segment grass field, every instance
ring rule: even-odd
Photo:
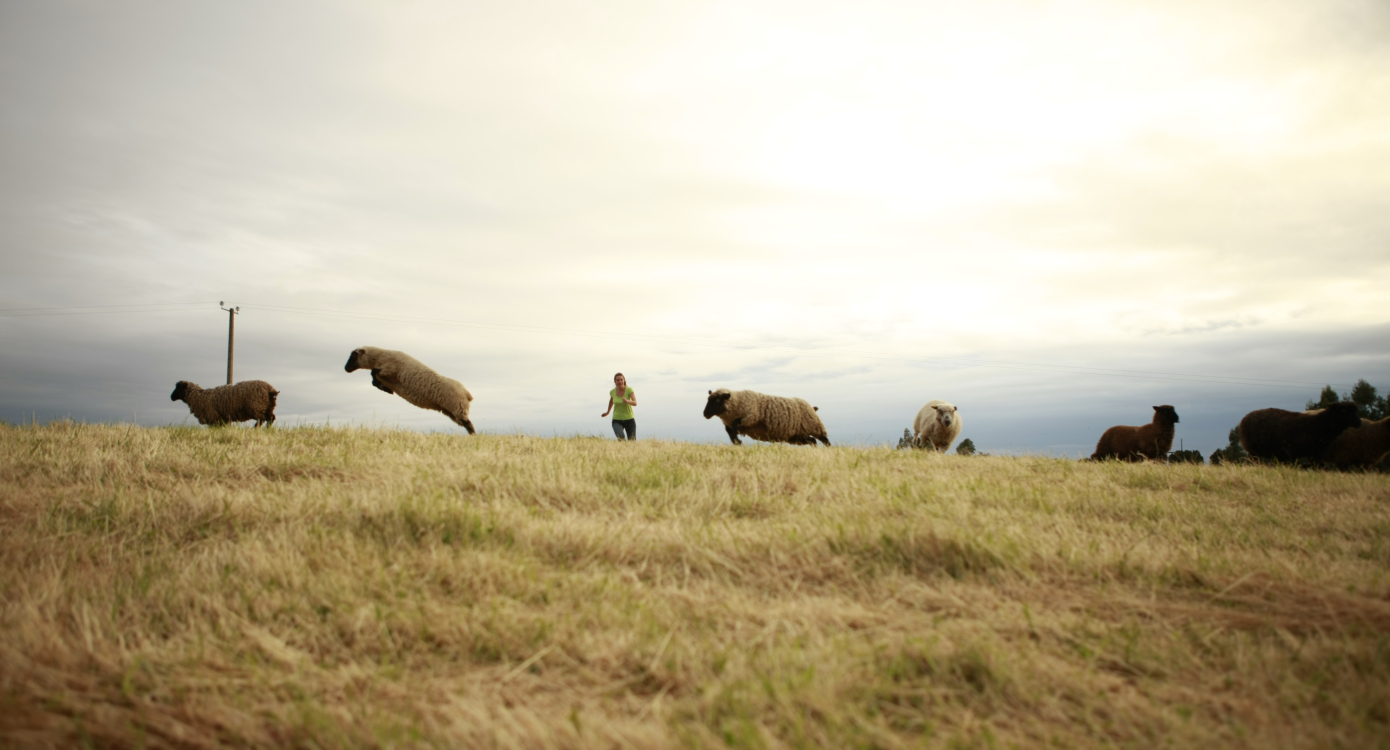
[[[265,747],[1390,747],[1390,477],[1243,466],[1089,464],[1057,459],[943,456],[878,448],[807,448],[424,434],[380,429],[162,429],[61,423],[0,429],[0,746]]]

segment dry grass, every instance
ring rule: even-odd
[[[1094,464],[1037,458],[965,458],[881,449],[702,446],[676,443],[433,435],[366,429],[219,430],[57,424],[0,428],[0,745],[42,746],[834,747],[1390,747],[1390,477],[1273,468]]]

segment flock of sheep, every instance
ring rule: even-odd
[[[1373,466],[1390,453],[1390,417],[1376,421],[1361,419],[1354,404],[1342,401],[1325,409],[1295,412],[1270,407],[1248,413],[1238,425],[1241,445],[1253,459],[1289,463],[1308,462],[1346,469]],[[831,444],[817,408],[804,399],[773,396],[752,391],[709,390],[703,417],[719,417],[733,445],[741,445],[740,434],[761,441],[804,445]],[[344,370],[370,369],[373,386],[389,394],[395,394],[419,408],[439,411],[473,435],[476,431],[468,415],[473,396],[459,381],[443,376],[404,352],[362,346],[351,353]],[[213,425],[254,420],[257,426],[273,423],[278,391],[265,381],[255,380],[206,389],[187,381],[178,381],[170,400],[184,400],[200,424]],[[1172,447],[1178,415],[1173,405],[1154,406],[1154,416],[1150,425],[1109,427],[1101,436],[1091,460],[1165,460]],[[935,399],[923,406],[914,419],[912,446],[944,452],[957,440],[964,424],[955,405]]]
[[[1239,441],[1251,458],[1257,460],[1334,466],[1342,470],[1373,466],[1390,454],[1390,418],[1374,421],[1359,417],[1356,404],[1342,401],[1327,408],[1298,412],[1274,408],[1256,410],[1244,415],[1238,427]],[[1178,416],[1172,405],[1154,406],[1155,413],[1151,424],[1139,426],[1118,426],[1108,429],[1102,436],[1091,460],[1163,460],[1171,449]]]

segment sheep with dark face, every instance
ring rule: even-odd
[[[738,435],[745,435],[756,440],[804,445],[815,445],[817,440],[829,447],[827,432],[817,413],[818,409],[804,399],[773,396],[749,390],[730,391],[727,387],[708,392],[708,399],[703,414],[706,419],[718,416],[725,426],[726,431],[733,444],[742,445]]]
[[[397,395],[419,408],[439,411],[472,434],[476,432],[469,416],[470,406],[473,396],[459,381],[444,376],[403,352],[372,347],[360,347],[352,352],[344,368],[349,373],[365,368],[371,371],[373,386],[389,394]]]
[[[178,381],[171,395],[171,401],[184,401],[201,425],[222,425],[227,423],[255,420],[255,426],[270,425],[275,421],[274,411],[279,391],[265,381],[253,380],[206,389],[189,381]]]
[[[1372,467],[1381,462],[1390,452],[1390,416],[1377,421],[1361,418],[1361,428],[1355,430],[1349,429],[1340,433],[1323,454],[1321,461],[1342,470]]]
[[[928,448],[943,452],[947,451],[963,430],[963,421],[956,406],[941,400],[931,400],[915,416],[913,445],[918,448]]]
[[[1362,428],[1356,405],[1349,402],[1340,402],[1313,413],[1296,412],[1275,408],[1268,408],[1249,412],[1238,424],[1240,443],[1252,458],[1292,463],[1303,459],[1320,461],[1328,449],[1344,431]]]
[[[1173,405],[1152,406],[1155,412],[1151,424],[1139,426],[1113,426],[1103,433],[1091,458],[1096,461],[1111,458],[1126,461],[1163,460],[1171,449],[1175,431],[1174,425],[1180,421]]]

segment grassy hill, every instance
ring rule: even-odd
[[[1241,466],[1087,464],[1057,459],[943,456],[875,448],[808,448],[441,435],[366,429],[169,429],[63,424],[0,427],[0,745],[400,747],[1390,747],[1390,477]]]

